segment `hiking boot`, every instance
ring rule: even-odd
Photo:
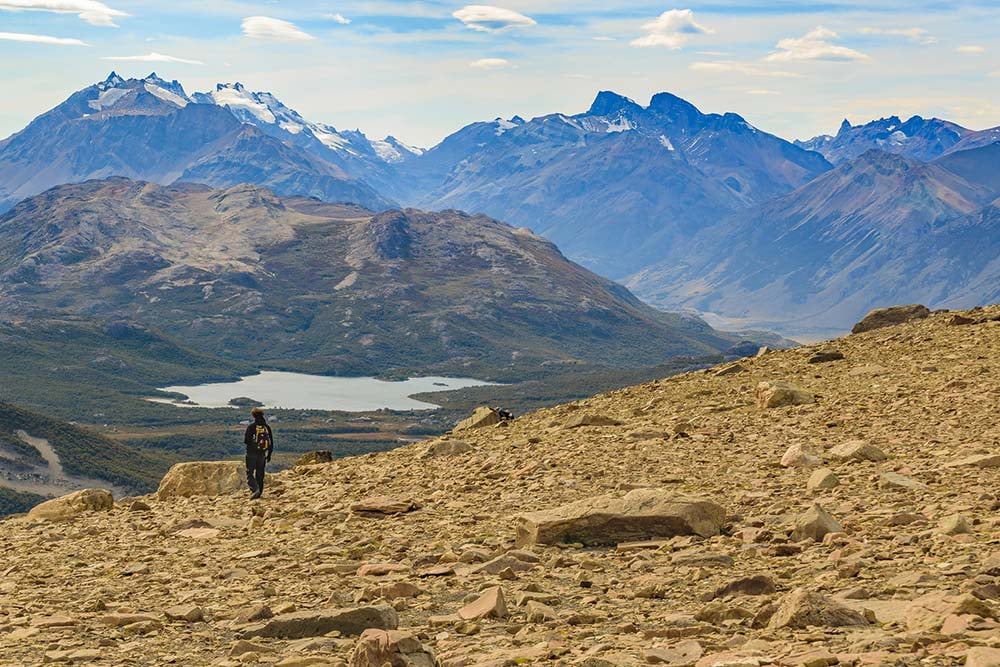
[[[250,497],[251,500],[261,499],[262,492],[259,490],[254,492],[253,492]]]

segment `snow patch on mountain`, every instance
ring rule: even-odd
[[[151,82],[144,83],[145,89],[151,94],[162,100],[180,107],[184,107],[189,103],[187,99],[174,92]]]
[[[94,110],[99,111],[112,106],[128,92],[128,89],[122,88],[110,88],[101,90],[97,99],[88,101],[88,106]]]

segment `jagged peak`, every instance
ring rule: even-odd
[[[682,110],[686,113],[700,115],[701,113],[697,107],[686,100],[678,96],[668,92],[661,92],[654,95],[651,99],[649,109],[661,114],[668,113],[672,114]]]
[[[845,118],[842,122],[839,129],[838,134],[839,135],[850,131],[853,127],[848,119]]]
[[[586,115],[599,116],[605,116],[617,113],[628,109],[641,110],[642,108],[639,104],[630,98],[623,96],[612,91],[601,91],[600,90]]]

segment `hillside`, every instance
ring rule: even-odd
[[[994,262],[1000,238],[989,214],[990,204],[1000,193],[996,178],[994,151],[983,149],[953,155],[930,164],[879,151],[869,151],[790,194],[707,226],[687,245],[668,255],[662,262],[633,276],[626,284],[644,298],[665,307],[686,307],[720,316],[728,325],[773,328],[788,334],[826,335],[842,331],[872,308],[898,303],[922,302],[934,307],[968,307],[992,301],[997,277]]]
[[[267,190],[245,185],[221,191],[190,184],[165,187],[118,178],[59,187],[22,202],[0,219],[0,307],[9,315],[70,314],[108,320],[125,318],[164,331],[188,347],[237,362],[300,368],[328,374],[359,374],[414,370],[490,374],[536,372],[541,364],[581,363],[602,366],[652,366],[672,356],[715,354],[743,340],[738,336],[717,332],[698,319],[659,312],[643,304],[625,289],[566,260],[550,241],[488,218],[451,211],[434,214],[410,209],[376,214],[361,208],[298,198],[281,199]]]
[[[152,74],[146,78],[125,80],[113,73],[106,80],[77,91],[64,102],[33,120],[25,129],[0,142],[0,212],[17,202],[54,186],[110,176],[120,176],[167,184],[180,180],[197,181],[217,187],[228,187],[247,182],[270,187],[279,193],[320,197],[329,201],[348,201],[378,209],[390,208],[391,202],[377,194],[370,186],[314,153],[285,143],[240,120],[225,106],[192,103],[178,81],[167,82]]]
[[[44,493],[49,496],[98,485],[129,493],[149,492],[172,461],[168,458],[135,450],[89,430],[7,403],[0,403],[0,486],[5,492]]]
[[[363,625],[399,623],[415,664],[465,665],[560,664],[630,667],[642,664],[737,665],[931,664],[945,666],[995,664],[998,608],[997,433],[993,417],[999,408],[994,380],[1000,369],[1000,306],[961,314],[974,324],[950,327],[954,315],[942,312],[920,321],[641,385],[527,415],[507,426],[462,432],[447,446],[424,443],[382,454],[296,468],[276,476],[259,505],[237,496],[129,500],[64,523],[19,519],[0,523],[10,577],[0,584],[0,651],[11,663],[94,659],[126,663],[346,665]],[[586,547],[573,540],[600,541],[601,529],[582,522],[564,544],[515,544],[517,516],[607,494],[619,497],[637,488],[635,498],[662,494],[719,503],[723,532],[715,536],[707,513],[701,533],[636,543],[642,532]],[[815,403],[759,408],[754,388],[775,381],[793,382],[815,396]],[[392,517],[360,512],[372,494]],[[839,351],[845,358],[813,364],[817,351]],[[330,610],[377,605],[352,615]],[[686,530],[677,523],[660,525],[660,530]]]

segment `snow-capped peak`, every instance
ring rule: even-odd
[[[110,88],[115,88],[125,86],[126,81],[113,70],[104,81],[98,83],[97,85],[100,90],[106,90]]]
[[[398,163],[410,157],[421,155],[425,152],[425,149],[411,146],[401,141],[390,135],[382,140],[373,140],[369,142],[379,158],[388,163]]]

